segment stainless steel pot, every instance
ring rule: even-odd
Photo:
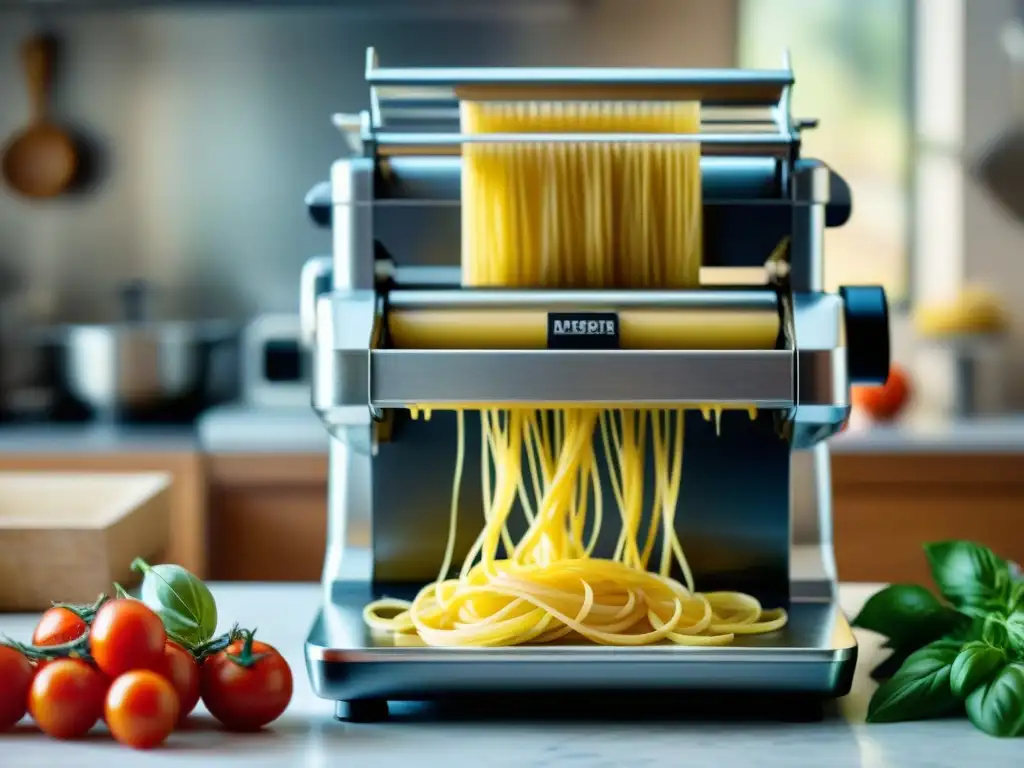
[[[124,320],[118,323],[68,326],[62,329],[59,341],[63,359],[61,367],[64,386],[72,396],[103,417],[117,417],[124,414],[156,410],[178,404],[192,404],[197,410],[220,400],[230,386],[226,381],[237,367],[231,342],[236,340],[236,328],[225,322],[157,321],[149,319],[148,306],[149,293],[145,283],[128,284],[122,291],[121,300]]]

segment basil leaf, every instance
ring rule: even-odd
[[[941,638],[930,643],[920,650],[945,651],[952,651],[955,655],[964,647],[964,640],[954,636],[951,637]]]
[[[896,674],[877,689],[869,704],[867,718],[868,723],[894,722],[925,719],[945,715],[957,710],[960,701],[953,695],[950,685],[951,666],[957,655],[957,650],[947,641],[941,640],[912,654]]]
[[[919,647],[946,634],[954,629],[959,619],[957,613],[942,604],[930,591],[919,585],[897,584],[885,588],[872,596],[853,621],[853,626],[875,632],[890,639],[887,646],[897,648]]]
[[[1005,650],[1009,650],[1012,646],[1006,621],[1003,615],[999,613],[991,613],[985,617],[982,623],[981,639],[986,643],[995,647]]]
[[[880,663],[871,671],[870,675],[873,680],[880,681],[887,680],[897,673],[912,651],[893,650],[895,651],[886,659]]]
[[[1009,647],[1016,653],[1024,657],[1024,605],[1022,607],[1010,615],[1005,621],[1005,625]]]
[[[966,699],[966,709],[969,720],[980,730],[992,736],[1007,737],[1024,735],[1024,664],[1015,663],[1003,667],[990,681],[977,688]]]
[[[140,592],[140,599],[161,618],[169,635],[173,635],[175,641],[189,648],[208,642],[215,634],[218,619],[216,603],[208,588],[199,578],[180,566],[167,564],[152,566],[138,559],[131,564],[133,568],[145,573]]]
[[[934,581],[943,595],[959,610],[969,616],[982,616],[991,611],[1005,608],[1012,584],[1008,564],[987,548],[971,542],[959,541],[948,541],[924,545]]]
[[[888,679],[897,673],[908,658],[921,649],[916,646],[901,648],[894,648],[892,654],[873,669],[870,674],[871,678],[877,681]],[[959,653],[964,641],[955,638],[943,638],[928,644],[930,649],[947,648]],[[886,643],[883,647],[893,648],[893,646]]]
[[[1002,649],[994,647],[983,642],[974,641],[965,645],[953,662],[950,679],[952,692],[959,697],[965,697],[985,682],[1000,668],[1005,665],[1007,659],[1006,654]]]
[[[927,645],[909,655],[901,672],[912,671],[916,669],[923,668],[933,665],[936,660],[945,659],[951,665],[963,647],[963,643],[947,638],[942,638]]]
[[[1024,612],[1024,581],[1018,581],[1012,586],[1008,603],[1008,611],[1012,613],[1019,611]]]

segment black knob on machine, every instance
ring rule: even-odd
[[[890,333],[888,305],[884,289],[879,286],[845,286],[838,289],[844,304],[848,376],[851,384],[884,384],[888,378],[890,365]]]
[[[307,193],[304,201],[309,215],[313,222],[319,227],[328,228],[332,226],[332,188],[330,182],[320,182]]]

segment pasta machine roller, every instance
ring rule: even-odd
[[[500,692],[677,690],[806,694],[824,700],[849,691],[857,644],[837,602],[831,526],[830,463],[826,441],[847,422],[851,384],[884,382],[889,368],[888,311],[882,288],[858,286],[825,291],[823,243],[826,229],[843,225],[851,214],[850,190],[842,178],[820,161],[801,156],[801,133],[815,123],[793,119],[789,106],[794,77],[788,61],[778,71],[597,69],[382,69],[370,50],[366,74],[371,108],[357,117],[335,118],[350,150],[306,200],[313,220],[333,231],[333,258],[308,262],[302,280],[303,333],[315,359],[311,401],[331,439],[328,538],[323,574],[324,602],[305,646],[314,691],[338,703],[339,717],[373,718],[387,713],[386,703]],[[470,408],[498,405],[689,406],[677,530],[702,591],[737,589],[790,612],[788,626],[769,635],[738,637],[730,646],[611,648],[579,643],[487,649],[433,648],[376,636],[362,623],[362,608],[375,596],[408,597],[436,577],[447,539],[455,448],[455,416],[438,409],[430,420],[413,420],[406,408],[426,403]],[[689,100],[701,102],[701,133],[688,136],[529,134],[529,141],[700,141],[703,206],[703,267],[700,288],[675,291],[568,291],[462,288],[460,265],[461,152],[471,141],[516,142],[524,135],[461,136],[458,104],[463,100]],[[464,555],[480,527],[480,473],[468,469],[462,480],[456,562]],[[757,407],[757,414],[725,410],[719,427],[699,409],[708,403]],[[467,463],[480,449],[476,412],[467,409]],[[328,273],[332,289],[320,295],[314,285]]]

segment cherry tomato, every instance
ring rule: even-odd
[[[200,697],[200,669],[192,654],[176,643],[168,641],[165,646],[164,656],[165,668],[162,673],[167,680],[171,682],[178,696],[180,713],[179,720],[183,720],[195,709]]]
[[[891,421],[899,416],[906,408],[913,394],[913,387],[909,373],[895,363],[890,366],[889,377],[883,386],[858,386],[853,388],[851,392],[854,407],[867,413],[873,421],[884,422]]]
[[[118,742],[137,749],[147,749],[155,747],[164,742],[173,730],[179,718],[179,700],[172,683],[159,674],[146,670],[136,670],[124,674],[117,678],[110,687],[105,704],[105,719],[112,734]]]
[[[246,731],[257,730],[278,718],[287,708],[293,693],[293,677],[288,664],[276,649],[264,643],[254,641],[251,648],[252,662],[245,666],[231,657],[245,659],[243,642],[239,641],[204,661],[201,670],[201,685],[202,699],[213,716],[230,730]]]
[[[102,673],[80,659],[58,659],[49,663],[37,673],[32,683],[28,699],[29,712],[42,731],[58,739],[73,739],[83,737],[101,717],[108,681]]]
[[[32,645],[45,646],[63,645],[79,638],[86,632],[87,625],[81,618],[69,609],[60,607],[54,607],[43,613],[37,626],[32,636]]]
[[[6,646],[0,646],[0,731],[7,730],[19,722],[26,713],[29,692],[35,672],[33,665],[21,652]]]
[[[113,680],[125,672],[140,670],[162,671],[164,664],[165,630],[159,617],[142,602],[130,599],[118,599],[107,603],[98,611],[92,625],[90,637],[90,653],[100,670]]]

